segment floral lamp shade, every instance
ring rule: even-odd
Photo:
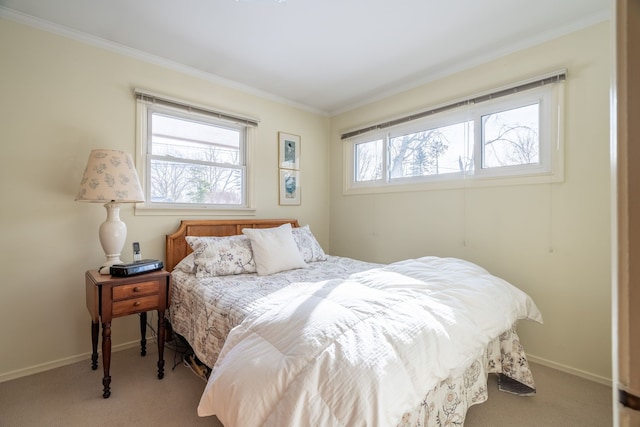
[[[76,197],[75,201],[100,202],[104,203],[109,202],[129,203],[144,202],[144,196],[131,155],[125,152],[117,150],[97,149],[91,151],[80,185],[80,189]]]

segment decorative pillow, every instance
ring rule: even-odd
[[[258,275],[267,275],[288,270],[308,267],[304,260],[293,237],[291,224],[287,223],[275,228],[255,229],[244,228],[243,233],[250,239],[255,261],[256,268]]]
[[[186,240],[193,250],[196,273],[196,277],[206,277],[232,275],[250,273],[256,273],[256,265],[253,258],[253,254],[250,241],[246,236],[240,235],[235,236],[219,237],[205,237],[187,236]]]
[[[327,256],[311,231],[309,225],[305,225],[304,227],[292,228],[292,233],[299,250],[301,253],[305,262],[326,261]]]
[[[174,268],[175,269],[182,271],[189,274],[196,274],[196,268],[194,256],[194,253],[192,252],[180,261]]]

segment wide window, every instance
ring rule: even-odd
[[[252,124],[243,119],[234,120],[231,116],[220,118],[218,114],[194,106],[190,108],[176,102],[159,102],[157,98],[151,100],[144,96],[138,96],[140,138],[140,151],[143,155],[144,187],[146,198],[145,207],[196,209],[240,209],[249,207],[247,145]]]
[[[558,181],[563,179],[561,128],[561,83],[556,82],[514,91],[494,97],[482,97],[481,101],[458,102],[450,108],[442,108],[418,114],[416,119],[410,117],[389,126],[379,125],[345,135],[345,193],[405,190],[413,188],[439,188],[443,186],[496,185]]]

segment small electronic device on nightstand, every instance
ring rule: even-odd
[[[142,259],[141,254],[141,252],[139,242],[134,242],[133,245],[133,260],[135,261],[139,261]]]

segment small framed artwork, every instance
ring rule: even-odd
[[[300,205],[301,203],[300,171],[287,169],[280,169],[279,172],[280,189],[279,194],[279,205]]]
[[[298,170],[300,165],[300,136],[281,132],[278,133],[279,143],[279,168]]]

